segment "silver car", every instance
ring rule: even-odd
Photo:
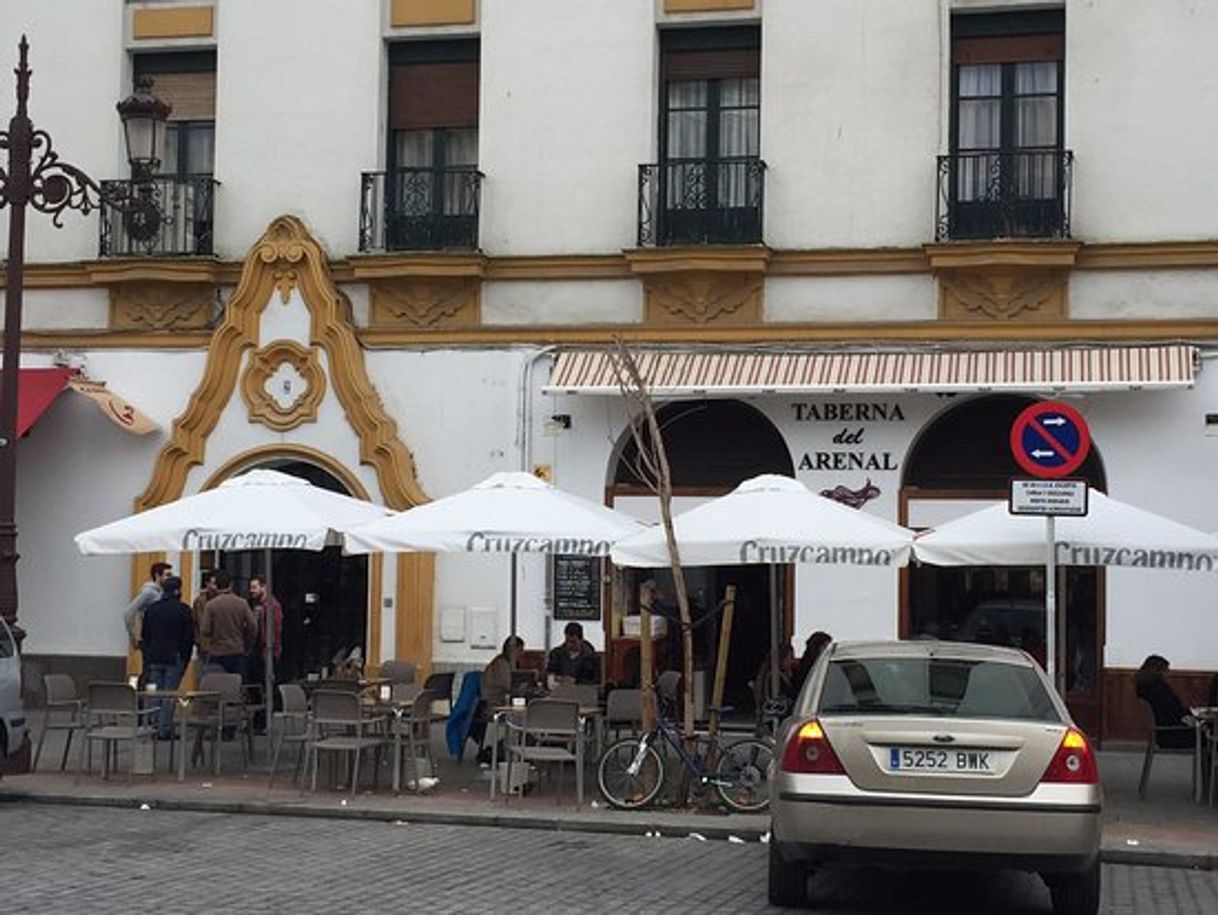
[[[1040,667],[1023,651],[983,645],[930,641],[833,643],[820,658],[778,737],[771,784],[770,902],[782,906],[807,905],[807,881],[814,868],[837,861],[917,868],[1009,868],[1038,872],[1049,887],[1055,912],[1094,915],[1099,905],[1101,792],[1094,754]]]
[[[0,770],[4,769],[3,762],[7,756],[18,752],[25,738],[26,730],[23,702],[21,659],[16,642],[4,620],[0,617]]]

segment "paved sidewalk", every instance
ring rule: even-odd
[[[121,759],[119,774],[107,782],[94,775],[74,779],[75,751],[66,775],[58,771],[63,742],[58,732],[49,736],[38,774],[5,777],[0,783],[0,799],[97,806],[151,806],[163,809],[492,826],[586,832],[682,836],[696,833],[707,838],[756,842],[768,834],[769,823],[766,815],[729,814],[711,805],[693,810],[656,809],[636,812],[609,810],[596,788],[594,767],[586,774],[584,805],[576,806],[573,778],[567,773],[559,800],[548,783],[537,796],[490,801],[486,771],[469,758],[459,765],[447,755],[440,728],[435,729],[433,750],[440,784],[419,796],[406,790],[396,799],[388,789],[389,773],[382,770],[380,791],[362,788],[352,800],[345,791],[321,790],[314,794],[289,783],[294,759],[286,749],[275,788],[267,789],[268,762],[264,740],[258,740],[258,757],[248,770],[242,770],[239,744],[224,743],[221,778],[213,778],[208,770],[190,770],[184,783],[165,771],[165,756],[162,752],[157,777],[137,776],[129,785]],[[1142,759],[1140,748],[1107,749],[1098,754],[1105,795],[1103,854],[1105,862],[1218,869],[1218,809],[1192,803],[1190,759],[1182,756],[1157,756],[1146,801],[1136,795]]]

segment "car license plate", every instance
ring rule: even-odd
[[[962,773],[991,774],[995,768],[994,751],[970,749],[910,748],[892,747],[889,752],[889,767],[891,771]]]

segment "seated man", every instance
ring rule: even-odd
[[[598,684],[600,671],[596,651],[583,637],[582,625],[577,622],[569,622],[564,629],[564,643],[552,649],[549,654],[546,669],[547,673],[580,684]]]

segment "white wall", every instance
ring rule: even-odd
[[[487,177],[482,188],[481,248],[498,255],[613,252],[633,245],[636,233],[637,167],[654,159],[656,41],[653,0],[583,0],[575,7],[567,0],[493,0],[481,4],[481,62],[480,165]]]
[[[1218,276],[1211,270],[1117,270],[1113,271],[1075,271],[1069,278],[1069,315],[1075,319],[1156,320],[1201,318],[1212,318],[1218,314]]]
[[[5,0],[0,7],[0,129],[6,130],[16,107],[14,70],[18,61],[17,43],[23,32],[29,39],[30,90],[28,113],[36,129],[46,130],[61,160],[80,168],[97,181],[128,176],[121,124],[114,105],[130,91],[123,45],[121,0],[76,0],[70,3],[41,0]],[[96,212],[86,217],[73,210],[62,216],[63,228],[55,228],[50,218],[31,209],[27,214],[26,253],[27,263],[91,259],[97,257],[99,227]],[[7,251],[8,210],[0,212],[0,250]]]
[[[765,0],[762,23],[762,156],[766,162],[766,241],[776,248],[905,246],[922,244],[933,237],[935,164],[945,92],[941,84],[940,16],[936,0],[818,0]]]
[[[357,250],[360,172],[375,170],[384,163],[378,142],[378,128],[384,103],[380,4],[345,0],[261,0],[255,3],[224,3],[217,16],[218,41],[215,176],[222,183],[216,197],[216,246],[219,256],[241,258],[274,217],[286,213],[300,215],[331,256],[344,256]]]
[[[888,276],[816,277],[771,277],[766,280],[764,308],[765,320],[773,322],[844,321],[899,321],[934,320],[938,313],[936,280],[931,274],[911,275]]]
[[[1214,44],[1218,31],[1218,4],[1205,0],[1160,0],[1154,3],[1075,1],[1067,4],[1066,98],[1067,144],[1075,153],[1073,224],[1075,236],[1091,242],[1213,238],[1217,229],[1218,187],[1209,177],[1218,141],[1218,119],[1212,116],[1213,100],[1218,94],[1218,72],[1213,65]]]

